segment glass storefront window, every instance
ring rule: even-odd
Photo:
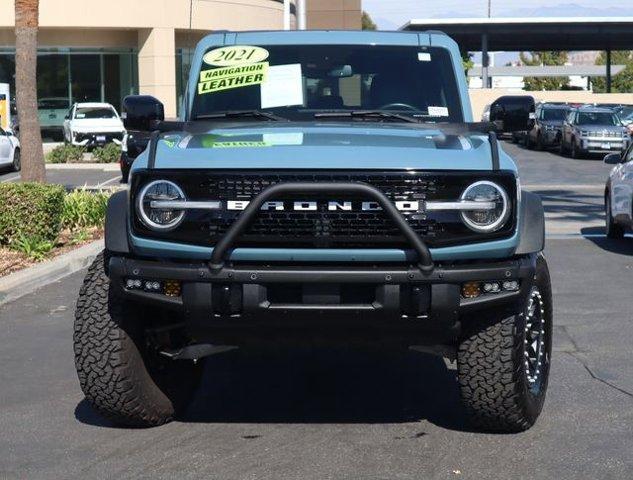
[[[38,53],[37,83],[38,87],[38,112],[44,140],[61,140],[61,129],[65,115],[74,102],[106,102],[111,104],[120,112],[122,100],[125,96],[138,93],[138,55],[136,49],[113,49],[47,48],[39,48]],[[0,49],[0,83],[10,84],[11,98],[15,102],[15,49]]]

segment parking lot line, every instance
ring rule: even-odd
[[[15,174],[17,175],[0,180],[0,183],[4,183],[20,178],[20,176],[19,174]]]
[[[121,175],[119,175],[115,177],[101,183],[97,184],[94,188],[101,188],[110,184],[121,179]]]

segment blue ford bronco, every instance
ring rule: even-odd
[[[195,50],[179,121],[165,121],[163,105],[150,95],[125,98],[126,130],[149,133],[149,146],[132,164],[128,190],[114,194],[108,203],[104,251],[90,268],[77,300],[74,345],[77,372],[84,395],[97,410],[120,425],[155,426],[175,418],[193,397],[205,358],[234,348],[324,346],[411,349],[443,356],[456,362],[456,379],[466,411],[477,428],[494,431],[521,431],[533,425],[542,408],[548,381],[552,334],[552,293],[544,255],[544,214],[539,197],[521,189],[515,164],[498,145],[496,133],[527,129],[529,114],[491,112],[491,123],[473,123],[460,52],[454,41],[440,33],[296,31],[217,33],[204,37]]]

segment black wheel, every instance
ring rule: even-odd
[[[580,148],[579,150],[578,148],[575,139],[572,139],[571,148],[571,152],[570,154],[572,159],[579,159],[582,157]]]
[[[533,144],[530,137],[530,134],[528,133],[525,138],[525,144],[526,148],[531,149],[529,150],[533,149]]]
[[[558,151],[561,156],[565,156],[566,154],[565,144],[562,138],[561,139]]]
[[[13,171],[17,172],[21,170],[21,162],[20,149],[16,148],[14,152],[12,167]]]
[[[537,151],[541,151],[544,150],[544,146],[543,141],[542,134],[539,132],[536,139],[535,148]]]
[[[611,203],[611,198],[610,192],[607,191],[605,198],[605,206],[606,228],[606,234],[608,238],[613,239],[620,239],[624,238],[625,232],[624,227],[616,223],[613,217]]]
[[[157,426],[169,421],[186,407],[199,382],[202,364],[184,360],[170,360],[159,355],[154,347],[154,338],[147,331],[160,316],[160,312],[137,308],[134,304],[125,301],[115,287],[111,287],[104,270],[104,257],[102,253],[94,262],[89,269],[80,291],[76,309],[74,331],[74,344],[75,362],[81,388],[87,399],[102,415],[121,425],[140,426]]]
[[[542,409],[546,393],[550,366],[552,339],[552,299],[549,272],[544,258],[539,255],[533,285],[522,312],[500,318],[488,318],[466,319],[467,330],[459,346],[457,360],[459,385],[462,400],[475,426],[486,431],[515,432],[526,430],[534,424]]]

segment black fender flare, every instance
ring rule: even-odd
[[[110,198],[107,205],[105,224],[105,251],[125,254],[130,253],[128,238],[128,191],[120,191],[113,194]]]
[[[531,192],[521,190],[520,231],[520,241],[514,254],[521,255],[540,252],[544,249],[545,243],[545,219],[543,206],[540,196]]]

